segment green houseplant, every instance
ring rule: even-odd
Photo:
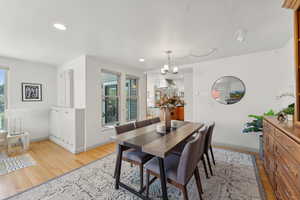
[[[253,118],[253,120],[249,122],[246,123],[244,128],[242,132],[245,133],[256,133],[258,136],[259,134],[259,154],[261,159],[263,160],[263,154],[264,156],[263,149],[263,138],[262,134],[263,126],[263,120],[264,116],[275,116],[276,114],[272,109],[262,115],[248,115],[248,117]]]
[[[293,103],[291,104],[286,108],[281,111],[282,112],[287,115],[288,120],[291,120],[292,122],[295,110],[295,104]]]
[[[262,115],[248,115],[248,117],[253,118],[253,120],[249,122],[246,123],[244,128],[242,132],[245,133],[261,133],[263,128],[263,117],[266,116],[275,116],[276,114],[272,109]]]

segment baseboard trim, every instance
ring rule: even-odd
[[[213,142],[213,146],[227,147],[230,148],[238,150],[246,151],[251,152],[258,153],[259,151],[258,149],[254,148],[248,147],[237,145],[230,144],[226,143]]]
[[[93,145],[85,148],[85,151],[87,151],[98,147],[103,145],[108,144],[114,142],[110,139],[105,141],[104,141]]]
[[[31,137],[30,142],[38,142],[46,140],[49,140],[49,136],[44,136],[46,137],[32,138]]]

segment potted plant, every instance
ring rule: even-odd
[[[291,104],[286,108],[282,110],[283,113],[287,115],[287,119],[290,121],[293,121],[295,109],[295,104],[293,103]]]
[[[244,128],[242,132],[245,133],[249,134],[250,133],[254,133],[258,135],[259,135],[259,150],[260,158],[263,159],[263,139],[262,135],[263,125],[263,118],[266,116],[275,116],[276,114],[272,109],[262,115],[248,115],[248,117],[253,118],[253,120],[249,122],[246,123]]]

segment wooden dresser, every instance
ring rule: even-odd
[[[266,117],[263,122],[264,152],[264,166],[274,191],[276,196],[278,200],[300,200],[300,128],[295,128],[291,122],[287,123],[280,123],[276,118],[272,117]]]

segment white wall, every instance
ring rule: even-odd
[[[86,90],[86,57],[87,56],[83,55],[65,64],[58,69],[57,78],[59,75],[59,73],[65,70],[72,69],[74,74],[73,73],[74,86],[73,84],[74,92],[74,108],[85,108],[86,104],[86,94],[85,96]],[[57,91],[59,91],[59,89],[60,85],[57,85]],[[59,98],[57,94],[57,101],[58,99]]]
[[[261,114],[271,108],[278,110],[282,107],[282,100],[275,98],[283,91],[289,89],[293,86],[294,75],[293,71],[294,67],[293,62],[293,47],[290,41],[284,48],[276,50],[256,53],[204,62],[185,66],[186,67],[193,67],[193,121],[216,121],[216,127],[213,140],[215,143],[239,147],[254,150],[258,149],[258,139],[256,136],[241,134],[245,122],[249,120],[247,116],[250,114]],[[227,75],[239,77],[246,84],[246,93],[243,99],[238,103],[231,105],[222,105],[215,101],[211,96],[211,88],[215,80],[223,76],[229,76]]]
[[[36,140],[47,138],[49,134],[49,111],[50,107],[56,104],[56,74],[57,72],[56,67],[44,64],[9,58],[0,57],[0,66],[3,67],[9,68],[8,77],[8,111],[7,113],[9,118],[20,118],[23,120],[23,124],[24,130],[29,131],[31,139]],[[42,84],[42,93],[43,101],[39,102],[22,102],[21,85],[22,82],[33,83],[38,83]]]
[[[142,70],[137,69],[103,62],[95,57],[87,56],[86,63],[86,115],[86,148],[90,148],[109,141],[111,140],[109,137],[116,133],[114,129],[107,129],[102,127],[101,122],[101,89],[101,78],[100,74],[102,69],[108,70],[121,73],[121,88],[125,88],[125,80],[126,74],[135,76],[139,78],[139,119],[145,119],[146,115],[146,77]],[[126,101],[125,91],[121,89],[121,101],[120,105],[121,111],[121,121],[125,121],[126,117],[125,113],[126,111],[125,107]]]
[[[292,39],[287,42],[287,43],[281,50],[280,60],[281,80],[283,82],[282,86],[278,89],[278,93],[277,96],[279,96],[283,94],[295,94],[295,67],[294,46],[294,40]],[[283,108],[290,104],[295,102],[295,98],[293,97],[286,96],[281,98],[280,98],[278,107]]]
[[[184,73],[184,99],[185,103],[184,112],[184,116],[186,121],[193,121],[193,116],[194,110],[193,112],[194,107],[193,102],[193,73],[191,72],[187,72],[189,73]]]
[[[126,75],[132,75],[139,78],[139,119],[144,119],[146,115],[146,82],[145,75],[142,70],[138,70],[130,67],[116,65],[104,62],[95,57],[83,55],[78,58],[73,60],[59,68],[59,71],[70,69],[74,69],[74,108],[85,108],[85,148],[88,149],[111,141],[110,136],[115,135],[115,130],[109,127],[109,129],[102,127],[101,120],[101,69],[103,69],[121,73],[121,88],[125,88],[125,79]],[[125,121],[126,117],[125,100],[125,91],[121,90],[121,100],[120,104],[121,112],[121,121]]]

